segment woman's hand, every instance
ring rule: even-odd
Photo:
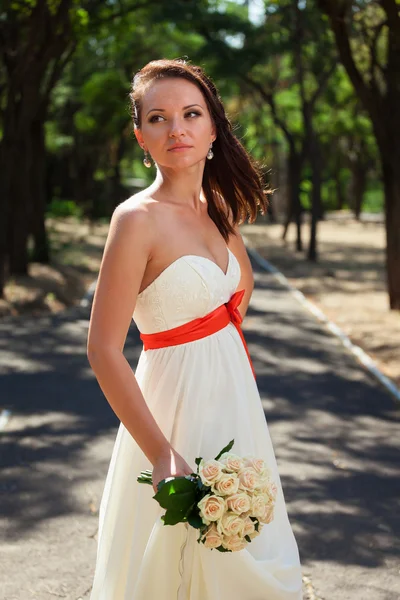
[[[154,464],[152,478],[154,493],[158,492],[157,485],[161,480],[174,476],[185,476],[195,472],[182,457],[182,456],[171,447],[168,450],[159,456]]]

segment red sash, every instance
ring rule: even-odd
[[[228,302],[220,306],[203,317],[195,319],[180,326],[165,331],[147,334],[140,333],[140,337],[143,342],[144,350],[157,349],[165,347],[178,345],[206,337],[222,329],[232,322],[238,331],[247,354],[254,377],[256,377],[255,372],[240,324],[244,321],[237,307],[240,303],[243,297],[245,290],[243,289],[234,293]]]

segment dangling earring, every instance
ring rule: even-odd
[[[207,154],[207,159],[211,160],[213,158],[214,154],[212,150],[212,143],[211,141],[210,147]]]
[[[145,156],[143,160],[143,163],[146,168],[149,168],[153,165],[152,164],[149,158],[148,159],[148,154],[146,150],[144,150]]]

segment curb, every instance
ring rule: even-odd
[[[353,354],[356,358],[394,397],[396,401],[400,403],[400,389],[385,375],[381,371],[373,359],[360,347],[352,343],[348,336],[333,322],[329,320],[325,314],[314,304],[305,297],[298,289],[291,285],[287,278],[273,265],[267,260],[262,257],[255,249],[250,246],[248,238],[244,235],[242,235],[245,244],[250,255],[260,267],[273,275],[277,281],[287,288],[300,304],[316,317],[319,321],[323,323],[332,334],[339,339],[343,346]]]
[[[96,286],[97,281],[97,277],[89,287],[80,301],[79,305],[85,308],[91,305],[93,298]]]
[[[11,417],[11,411],[7,409],[3,409],[0,413],[0,432],[4,431],[7,425],[7,424]]]

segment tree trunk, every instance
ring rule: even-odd
[[[300,189],[303,155],[298,153],[291,146],[288,161],[288,184],[289,189],[288,206],[288,212],[283,232],[282,239],[286,239],[287,232],[289,225],[293,218],[295,218],[297,235],[296,238],[296,251],[303,251],[301,224],[302,226],[302,208],[300,198]]]
[[[335,176],[336,201],[336,210],[338,210],[339,211],[343,209],[345,202],[345,196],[343,191],[342,182],[341,184],[339,173],[336,173]]]
[[[30,161],[31,155],[27,137],[18,135],[18,124],[14,118],[8,120],[11,111],[5,110],[4,146],[8,151],[3,153],[3,162],[2,167],[5,173],[8,210],[7,215],[7,249],[9,261],[9,274],[28,274],[28,250],[27,246],[29,231],[29,218],[28,211],[30,187],[29,177],[30,173]]]
[[[367,179],[367,174],[364,165],[359,162],[351,164],[352,176],[352,205],[355,217],[359,221],[362,209]]]
[[[107,208],[107,217],[111,217],[112,214],[117,205],[124,199],[125,190],[121,182],[121,175],[120,168],[122,159],[126,149],[126,139],[124,133],[122,131],[115,151],[113,163],[113,173],[110,182],[110,187],[109,204]]]
[[[398,166],[396,167],[392,158],[391,162],[383,160],[383,171],[385,194],[386,234],[387,247],[386,254],[386,258],[387,278],[390,308],[400,310],[400,172]]]
[[[31,183],[32,203],[33,209],[31,217],[31,231],[34,241],[34,246],[32,260],[46,264],[49,264],[49,254],[48,239],[45,224],[45,211],[46,207],[45,184],[45,158],[44,123],[44,118],[37,118],[32,124],[31,132],[32,154]]]
[[[312,129],[310,132],[309,155],[312,171],[311,223],[310,236],[307,258],[312,261],[316,261],[318,257],[317,248],[317,225],[322,216],[321,185],[321,156],[319,143],[315,133]],[[312,127],[311,120],[309,124],[310,130]]]
[[[1,214],[0,223],[0,298],[4,298],[4,290],[8,267],[7,239],[8,225],[8,207],[6,200],[8,193],[7,187],[8,181],[5,170],[0,169],[0,216]],[[4,139],[0,144],[0,164],[3,165],[7,150],[4,143]]]
[[[352,3],[345,3],[334,0],[318,0],[319,5],[329,16],[341,60],[364,107],[368,112],[372,122],[381,157],[385,194],[386,236],[387,244],[386,259],[388,290],[390,308],[400,310],[400,174],[399,170],[400,158],[399,140],[400,136],[400,24],[398,9],[398,3],[393,0],[382,2],[381,5],[386,14],[383,22],[387,28],[387,49],[385,50],[386,60],[381,69],[384,80],[384,86],[378,85],[375,79],[367,82],[364,78],[356,63],[350,41],[350,30],[347,23],[352,20]],[[371,62],[363,66],[366,72],[373,73],[374,61],[376,57],[375,47],[370,46],[369,51]],[[386,91],[382,92],[381,87]]]

